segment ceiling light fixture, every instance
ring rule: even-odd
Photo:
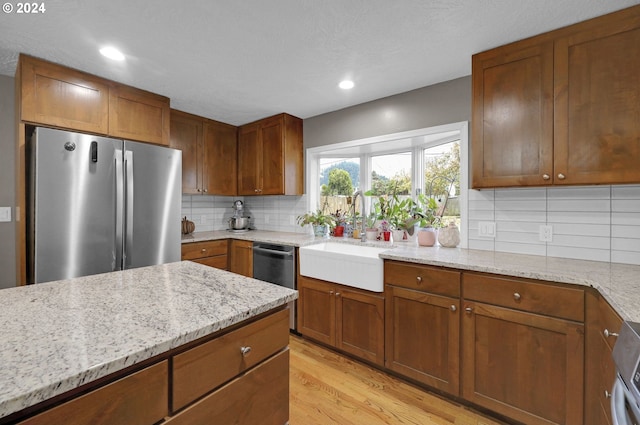
[[[339,86],[340,88],[346,90],[350,89],[354,87],[354,82],[350,80],[345,80],[341,82],[340,81]]]
[[[102,55],[110,59],[120,61],[124,61],[125,57],[119,50],[113,47],[109,46],[105,47],[104,47],[99,50]]]

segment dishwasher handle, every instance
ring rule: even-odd
[[[260,252],[272,254],[283,257],[289,257],[293,256],[293,251],[282,251],[264,248],[263,248],[259,246],[254,246],[253,249],[254,252]]]

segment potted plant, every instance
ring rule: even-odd
[[[366,239],[372,241],[377,240],[379,231],[377,227],[376,228],[376,223],[378,219],[376,212],[372,211],[367,215],[365,223],[366,227],[365,229],[366,233]]]
[[[436,241],[437,235],[436,230],[440,225],[440,217],[436,215],[436,213],[438,206],[434,198],[425,196],[424,194],[420,194],[417,199],[415,206],[414,216],[418,218],[419,229],[417,233],[418,243],[421,246],[434,246]]]
[[[347,222],[347,215],[341,209],[337,209],[331,216],[335,222],[335,227],[333,230],[333,236],[340,237],[344,236],[344,234]]]
[[[328,237],[329,231],[329,227],[335,226],[335,219],[331,215],[325,214],[319,209],[315,212],[309,212],[304,214],[297,217],[297,222],[300,226],[304,226],[308,224],[312,225],[315,236],[324,237]]]
[[[394,241],[409,241],[414,234],[415,226],[420,220],[420,216],[416,214],[416,203],[410,198],[400,200],[397,196],[394,195],[389,210],[389,219],[394,231]]]

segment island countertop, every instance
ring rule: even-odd
[[[297,298],[297,291],[191,262],[185,261],[2,290],[0,301],[0,341],[0,418],[8,415],[155,356],[285,304]]]

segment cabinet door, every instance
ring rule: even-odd
[[[230,240],[229,261],[229,271],[249,277],[253,277],[253,245],[252,241]]]
[[[165,97],[138,89],[113,83],[110,88],[109,103],[109,135],[114,137],[158,144],[168,146],[170,130],[170,112],[169,99]]]
[[[203,129],[202,120],[197,117],[177,111],[171,109],[170,147],[182,150],[182,192],[186,194],[197,194],[201,193],[202,183],[202,174],[203,170],[202,151]]]
[[[254,195],[259,194],[260,185],[259,176],[261,175],[262,161],[262,146],[259,140],[259,124],[249,124],[239,128],[238,139],[238,175],[237,186],[238,195]]]
[[[398,287],[386,284],[386,310],[385,314],[386,334],[386,367],[401,374],[454,395],[459,395],[459,337],[460,327],[459,299],[442,296]]]
[[[336,334],[336,347],[344,351],[377,364],[384,366],[384,298],[382,294],[376,295],[343,287],[337,287],[335,292],[336,300],[336,323],[337,327]]]
[[[69,129],[107,135],[109,119],[109,87],[107,82],[95,76],[27,56],[21,55],[20,59],[21,99],[20,120],[36,124],[44,124]]]
[[[298,276],[298,289],[299,293],[298,306],[298,331],[302,334],[323,343],[330,345],[335,345],[336,335],[336,318],[335,285],[318,280],[301,276]]]
[[[583,425],[584,361],[584,324],[478,303],[464,302],[465,311],[462,328],[462,342],[463,346],[462,396],[467,400],[521,422],[533,425],[548,424]]]
[[[529,41],[525,44],[510,45],[473,56],[472,65],[473,100],[472,123],[472,188],[508,186],[543,185],[552,183],[553,136],[553,45],[549,41],[533,44]]]
[[[638,75],[640,68],[640,8],[631,8],[623,19],[620,14],[608,15],[598,20],[597,25],[592,25],[581,32],[559,39],[555,46],[555,147],[555,184],[582,184],[593,183],[602,184],[635,183],[640,181],[640,82]]]
[[[262,162],[262,174],[260,190],[260,195],[275,195],[284,193],[284,156],[283,145],[284,129],[282,117],[278,117],[267,120],[260,125],[260,141],[262,145],[262,155],[260,159]]]
[[[205,164],[203,174],[203,188],[206,193],[213,195],[225,195],[229,196],[236,195],[237,191],[237,128],[233,126],[215,121],[207,120],[204,125],[204,160]]]

